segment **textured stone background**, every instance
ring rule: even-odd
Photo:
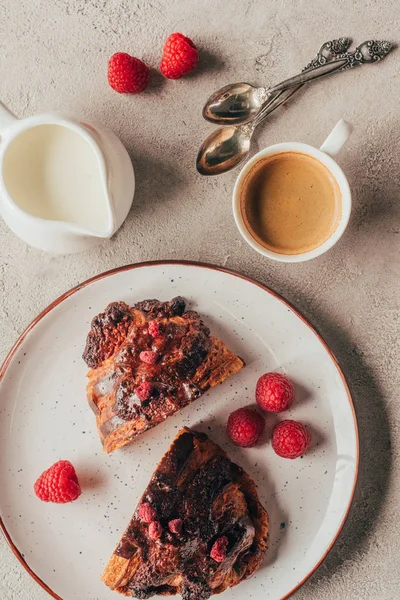
[[[97,249],[80,255],[52,256],[23,245],[1,221],[1,330],[0,349],[2,357],[31,319],[59,294],[98,272],[131,262],[166,258],[202,260],[237,269],[268,284],[297,306],[321,332],[335,352],[351,384],[360,425],[362,456],[359,484],[355,503],[342,535],[323,566],[295,597],[299,599],[395,600],[400,594],[399,554],[400,492],[399,346],[400,208],[398,177],[400,164],[399,147],[400,49],[383,63],[363,68],[318,83],[299,94],[289,105],[271,118],[258,135],[254,149],[285,140],[303,141],[318,145],[341,116],[352,122],[356,130],[338,159],[348,175],[354,194],[354,210],[349,228],[338,246],[323,257],[305,264],[285,265],[267,261],[252,251],[238,235],[231,212],[231,193],[237,172],[210,179],[198,177],[193,165],[198,145],[212,128],[201,119],[201,104],[211,92],[226,83],[240,79],[262,84],[274,83],[302,69],[324,41],[347,34],[359,42],[372,37],[392,40],[400,34],[398,6],[386,0],[201,0],[175,0],[167,3],[160,0],[2,0],[0,4],[0,99],[20,117],[53,109],[68,109],[102,121],[119,135],[131,153],[137,176],[137,193],[128,220],[114,238]],[[181,31],[193,38],[200,48],[202,60],[197,73],[178,82],[164,81],[155,73],[150,90],[139,97],[118,96],[106,84],[106,61],[114,51],[129,51],[157,68],[163,40],[173,31]],[[4,600],[41,600],[48,597],[21,568],[1,538],[0,543],[0,597]]]

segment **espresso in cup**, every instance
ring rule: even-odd
[[[332,236],[341,220],[342,212],[342,199],[339,185],[329,169],[317,159],[307,154],[289,151],[262,158],[254,164],[247,174],[241,186],[240,197],[240,210],[245,227],[253,238],[266,249],[279,254],[290,255],[302,254],[318,248]]]

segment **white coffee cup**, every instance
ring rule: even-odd
[[[342,119],[336,125],[319,149],[307,144],[294,142],[286,142],[273,145],[262,150],[252,157],[240,172],[233,191],[233,213],[239,231],[248,244],[261,254],[276,261],[287,262],[301,262],[318,257],[334,246],[345,231],[350,217],[351,209],[351,193],[348,181],[341,168],[334,159],[337,154],[346,142],[351,134],[352,126]],[[266,248],[258,242],[247,228],[244,222],[241,209],[241,188],[246,177],[257,162],[268,157],[287,152],[296,152],[310,156],[320,161],[330,172],[338,184],[341,194],[341,216],[336,228],[328,239],[318,247],[304,253],[290,255],[278,253]]]

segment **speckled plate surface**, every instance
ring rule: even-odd
[[[100,575],[157,463],[168,447],[177,430],[186,425],[206,432],[255,478],[260,496],[271,517],[270,545],[265,564],[251,579],[223,594],[233,599],[278,600],[287,597],[317,568],[338,536],[351,503],[358,470],[358,437],[353,405],[345,380],[331,352],[309,324],[278,296],[256,283],[222,269],[185,263],[154,263],[127,267],[100,276],[67,293],[42,313],[20,338],[3,365],[0,392],[0,506],[3,529],[17,557],[45,589],[57,599],[108,600],[119,597],[100,582]],[[85,400],[86,366],[80,358],[91,319],[112,300],[123,300],[130,304],[151,296],[166,300],[178,294],[183,295],[191,306],[201,313],[214,334],[220,336],[247,364],[242,371],[127,447],[108,456],[102,452],[93,415]],[[286,417],[298,419],[308,425],[313,433],[313,448],[302,458],[292,461],[277,457],[268,442],[268,434],[279,418],[268,416],[265,439],[260,448],[236,449],[225,436],[225,424],[229,413],[240,406],[253,403],[256,380],[263,372],[279,370],[288,374],[296,384],[297,401]],[[69,505],[53,505],[39,502],[33,494],[33,481],[46,468],[59,459],[70,459],[75,466],[84,492],[79,500]]]

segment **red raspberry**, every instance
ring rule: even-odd
[[[236,446],[249,447],[255,446],[264,430],[265,424],[264,418],[255,410],[245,407],[234,411],[229,417],[227,425],[227,434]]]
[[[161,72],[166,78],[173,79],[177,79],[193,70],[196,66],[199,58],[198,52],[193,42],[181,33],[172,33],[167,39],[164,46],[162,59],[160,67]]]
[[[161,332],[160,328],[160,324],[157,321],[153,320],[154,321],[150,321],[148,325],[148,330],[149,334],[153,337],[155,337],[159,336]]]
[[[264,410],[276,413],[287,410],[293,404],[295,393],[293,383],[284,375],[277,373],[268,373],[261,376],[257,382],[256,389],[256,400],[259,406]]]
[[[140,520],[145,523],[150,523],[155,520],[156,516],[156,512],[154,508],[152,507],[150,503],[146,502],[141,504],[140,504],[138,508],[138,515]]]
[[[144,351],[140,352],[139,357],[141,361],[147,364],[151,365],[156,363],[160,355],[156,352],[152,351],[148,350],[150,351]]]
[[[148,400],[150,397],[153,391],[153,386],[151,383],[144,381],[135,389],[135,393],[138,398],[142,401]]]
[[[272,446],[276,454],[284,458],[294,459],[304,454],[308,448],[311,442],[311,435],[304,425],[298,422],[291,420],[285,420],[275,426],[272,436]]]
[[[219,563],[223,562],[226,557],[226,552],[228,544],[228,539],[226,536],[222,536],[215,541],[211,549],[210,553],[210,557]]]
[[[155,540],[160,538],[162,534],[163,530],[162,525],[157,521],[152,521],[149,525],[148,533],[150,538]]]
[[[108,81],[110,86],[116,91],[120,93],[127,93],[136,94],[145,90],[149,82],[150,76],[150,71],[146,64],[139,59],[122,52],[118,52],[111,57],[108,62]]]
[[[46,502],[63,503],[71,502],[77,499],[81,494],[81,490],[74,467],[68,460],[60,460],[44,472],[37,480],[34,485],[34,489],[35,493],[39,499]]]
[[[180,518],[172,520],[168,523],[168,527],[171,532],[172,533],[177,534],[181,533],[183,525],[183,523],[182,519],[178,519]]]

